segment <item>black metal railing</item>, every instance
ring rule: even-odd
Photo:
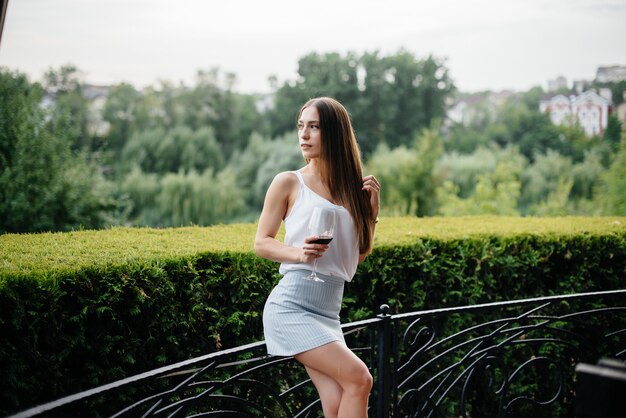
[[[626,360],[626,289],[493,303],[391,315],[384,304],[378,317],[343,325],[347,343],[369,366],[375,381],[370,403],[370,417],[528,416],[536,417],[573,416],[575,405],[575,365],[580,362],[594,363],[603,356]],[[321,415],[321,407],[315,390],[304,370],[293,358],[267,356],[263,341],[195,358],[134,376],[24,411],[13,417],[65,416],[158,417],[200,416],[217,417],[314,417]]]

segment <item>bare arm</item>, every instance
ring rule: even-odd
[[[267,191],[263,208],[258,224],[254,245],[255,251],[258,256],[278,262],[309,263],[323,254],[329,246],[322,244],[312,244],[308,241],[316,237],[307,237],[303,248],[287,246],[276,239],[277,233],[283,220],[286,216],[299,186],[297,178],[293,174],[285,172],[277,175],[272,182]]]

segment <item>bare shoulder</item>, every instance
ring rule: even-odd
[[[281,172],[274,177],[267,191],[264,206],[263,213],[274,214],[275,219],[284,219],[290,211],[298,191],[298,180],[296,174],[293,172]]]
[[[288,192],[294,189],[298,184],[298,180],[295,172],[291,171],[286,171],[277,174],[274,178],[271,184],[271,187],[276,187],[283,191]]]

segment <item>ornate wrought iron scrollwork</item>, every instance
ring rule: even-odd
[[[547,366],[544,371],[555,373],[554,380],[549,379],[543,380],[555,385],[550,393],[549,388],[544,386],[542,391],[533,395],[529,394],[522,394],[510,400],[503,408],[504,415],[513,415],[518,404],[527,403],[535,405],[549,405],[555,402],[561,397],[564,392],[565,384],[565,372],[562,364],[559,364],[552,359],[545,357],[535,357],[522,364],[514,371],[509,380],[509,387],[511,382],[514,382],[517,377],[522,375],[528,369],[540,366]],[[540,374],[545,377],[545,374]]]
[[[408,417],[478,417],[531,416],[535,418],[573,415],[573,373],[579,361],[594,362],[606,355],[626,361],[626,289],[577,295],[567,295],[391,315],[384,311],[375,318],[342,325],[348,346],[368,364],[376,381],[370,403],[370,415],[379,418]],[[135,376],[24,411],[14,417],[59,416],[94,416],[94,410],[101,416],[160,416],[263,417],[312,418],[322,413],[316,391],[302,366],[293,359],[266,356],[264,343],[260,342],[207,355]]]
[[[395,416],[406,418],[439,417],[442,417],[438,409],[436,404],[432,399],[427,392],[416,389],[410,389],[402,394],[397,404],[397,412]]]
[[[286,417],[297,416],[292,412],[293,408],[302,410],[298,416],[305,417],[312,416],[320,407],[315,399],[308,405],[296,405],[290,404],[289,398],[300,389],[304,388],[308,380],[291,385],[281,381],[281,374],[276,372],[281,365],[287,367],[289,359],[272,359],[261,357],[249,359],[231,364],[219,364],[213,363],[193,373],[174,388],[139,401],[113,415],[115,417],[138,416],[176,416],[205,415],[215,417],[265,417],[269,416]],[[229,367],[233,368],[223,380],[216,379],[220,369]]]
[[[483,395],[483,400],[489,400],[489,398],[495,398],[496,410],[502,411],[503,399],[507,391],[509,381],[509,377],[503,359],[498,356],[491,355],[480,359],[468,369],[469,371],[461,392],[460,407],[460,413],[462,417],[467,418],[468,403],[472,402],[471,396],[477,392]],[[486,377],[486,381],[477,390],[472,386],[478,383],[477,381]]]
[[[456,416],[468,417],[483,416],[497,417],[510,416],[550,416],[557,411],[562,417],[573,413],[574,386],[573,379],[574,367],[577,361],[590,358],[594,361],[602,355],[611,354],[625,357],[624,352],[614,349],[623,345],[626,335],[623,331],[626,306],[598,306],[590,310],[582,298],[570,297],[565,305],[556,298],[542,298],[517,304],[510,302],[401,315],[395,316],[395,326],[404,337],[399,340],[395,395],[395,416],[417,417]],[[454,317],[464,314],[464,324],[471,316],[473,325],[466,328],[455,328]]]

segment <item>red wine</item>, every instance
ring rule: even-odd
[[[323,236],[319,236],[318,239],[311,241],[311,243],[318,244],[328,244],[332,241],[333,237]]]

